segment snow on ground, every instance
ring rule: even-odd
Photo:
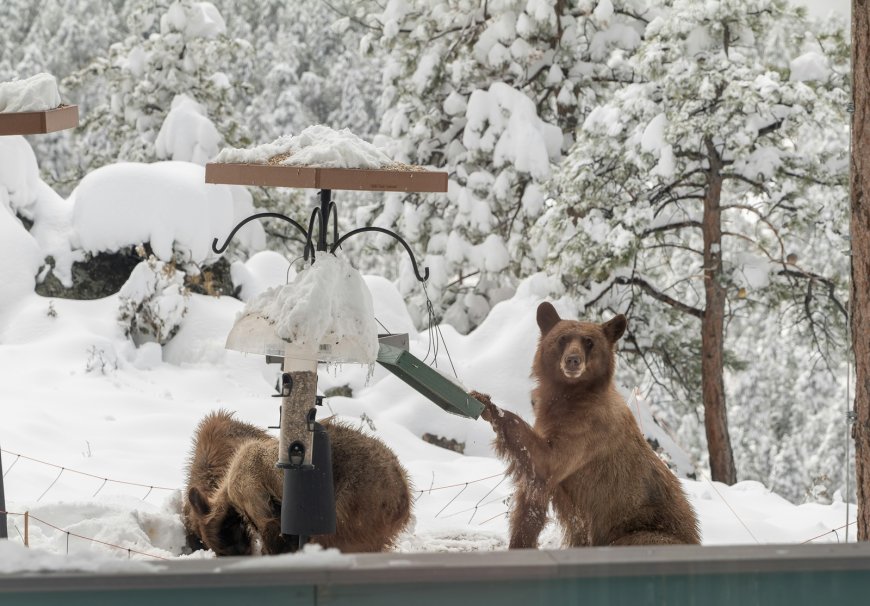
[[[381,149],[361,139],[348,129],[336,130],[320,124],[306,128],[296,136],[285,135],[272,142],[246,149],[232,148],[223,148],[214,161],[220,163],[267,163],[276,156],[286,156],[278,164],[292,166],[313,166],[337,168],[378,169],[393,165],[393,160]]]
[[[279,367],[266,365],[263,358],[223,349],[225,338],[244,303],[234,299],[192,295],[189,311],[177,336],[162,349],[153,342],[137,349],[124,338],[116,320],[118,296],[92,301],[50,300],[31,293],[21,296],[0,336],[0,435],[8,510],[31,513],[30,545],[55,554],[66,554],[67,535],[47,525],[124,547],[119,550],[71,536],[68,549],[73,556],[128,558],[127,548],[163,557],[210,557],[204,552],[183,556],[179,489],[184,484],[184,465],[194,427],[203,414],[221,407],[237,411],[240,418],[265,427],[278,424],[277,402],[271,398]],[[506,549],[508,481],[502,479],[503,466],[490,451],[491,430],[486,422],[448,415],[378,366],[367,382],[368,367],[347,365],[320,368],[320,391],[348,384],[353,397],[328,397],[320,417],[335,414],[390,444],[406,467],[418,492],[412,528],[400,538],[397,549],[404,552]],[[529,370],[536,339],[535,309],[539,300],[532,279],[514,297],[495,306],[483,325],[465,337],[448,326],[441,327],[460,380],[467,386],[491,394],[496,402],[529,418]],[[729,487],[704,480],[682,482],[698,512],[705,544],[802,542],[844,524],[845,503],[792,505],[754,481]],[[398,290],[381,277],[366,277],[377,318],[394,332],[414,329]],[[244,265],[250,291],[287,280],[271,261],[253,260]],[[646,432],[663,440],[664,432],[654,425],[643,400],[628,400]],[[465,443],[464,456],[420,440],[424,432]],[[423,359],[430,344],[426,333],[411,332],[411,350]],[[23,519],[12,515],[9,524],[11,543],[22,543]],[[558,548],[559,532],[549,525],[542,538],[543,547]],[[63,561],[46,557],[33,566],[63,567]],[[443,372],[451,373],[443,347],[436,364]],[[62,466],[64,470],[21,457],[17,454]],[[829,533],[819,541],[836,541],[839,536]],[[568,307],[557,301],[557,308],[567,315]],[[22,552],[6,545],[13,557]]]
[[[0,83],[0,113],[11,112],[27,112],[48,110],[56,108],[62,104],[55,77],[46,73],[40,73],[26,79]]]

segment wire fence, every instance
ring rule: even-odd
[[[502,497],[486,500],[509,477],[503,472],[467,481],[434,486],[434,472],[429,488],[413,490],[415,504],[424,496],[431,496],[433,493],[453,489],[457,491],[433,517],[445,519],[471,513],[466,524],[471,524],[482,508],[498,503],[504,504],[508,499]],[[148,490],[142,500],[146,499],[153,491],[175,491],[181,489],[153,484],[115,479],[110,477],[77,470],[6,449],[0,449],[1,453],[15,457],[3,472],[3,478],[7,476],[21,459],[57,469],[59,473],[38,498],[37,503],[53,488],[64,473],[69,473],[102,481],[99,487],[91,496],[95,498],[107,484],[114,484],[144,488]],[[471,507],[449,512],[447,511],[471,485],[497,479],[499,480]],[[67,535],[67,549],[70,536],[126,551],[130,554],[137,554],[159,559],[168,559],[163,557],[109,543],[69,531],[35,516],[29,514],[30,518]],[[762,543],[711,480],[706,480],[731,513],[757,544]],[[806,544],[833,534],[841,542],[839,532],[856,524],[856,520],[800,542]],[[510,510],[506,510],[479,522],[480,527],[495,520],[509,515]],[[11,516],[24,516],[22,513],[0,511]]]
[[[171,559],[166,557],[160,556],[135,549],[118,545],[74,532],[70,531],[36,516],[29,512],[15,512],[0,510],[0,514],[11,516],[23,517],[25,520],[25,532],[22,538],[26,546],[29,546],[28,534],[29,534],[28,526],[30,520],[38,522],[48,527],[58,531],[66,535],[66,554],[69,555],[69,541],[71,536],[76,538],[127,552],[129,559],[134,554],[161,560],[167,561]],[[16,524],[16,530],[22,535]]]
[[[180,489],[124,480],[113,479],[105,476],[84,472],[38,459],[19,453],[0,448],[0,452],[15,457],[8,467],[3,473],[4,478],[8,475],[19,460],[23,459],[60,470],[55,478],[37,499],[37,503],[53,488],[64,473],[69,473],[99,480],[103,480],[99,487],[91,496],[96,497],[108,483],[138,487],[147,488],[148,490],[141,500],[145,500],[154,490],[167,491],[174,491]]]

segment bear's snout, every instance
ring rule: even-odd
[[[565,376],[572,379],[576,378],[583,374],[585,367],[585,362],[584,357],[580,349],[572,347],[564,353],[561,362],[561,369]]]

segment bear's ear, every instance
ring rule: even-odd
[[[188,494],[188,499],[191,505],[198,514],[203,515],[207,515],[211,509],[207,499],[197,487],[190,487]]]
[[[619,314],[609,321],[603,324],[602,327],[606,337],[611,343],[615,343],[624,333],[627,327],[627,320],[625,316],[621,314]]]
[[[548,302],[542,302],[537,309],[537,322],[542,335],[546,335],[561,319],[553,305]]]

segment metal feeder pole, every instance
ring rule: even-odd
[[[285,351],[280,389],[282,401],[280,424],[278,467],[284,470],[284,480],[281,519],[282,534],[287,536],[293,550],[302,548],[312,534],[334,534],[336,522],[331,450],[328,436],[322,426],[316,423],[317,360],[304,360],[289,357],[290,351]],[[331,202],[331,190],[320,190],[320,219],[317,252],[328,252],[327,233]]]

